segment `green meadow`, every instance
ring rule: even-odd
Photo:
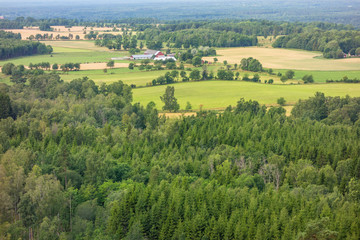
[[[360,79],[360,70],[347,70],[337,71],[331,70],[331,65],[327,71],[311,70],[296,70],[302,68],[302,64],[305,60],[320,61],[313,58],[317,53],[291,50],[289,55],[289,50],[257,48],[245,48],[229,49],[220,49],[219,64],[208,66],[208,71],[212,71],[216,75],[217,70],[225,67],[222,63],[222,58],[232,61],[240,59],[247,54],[263,59],[266,67],[270,62],[277,63],[277,58],[285,64],[289,60],[294,60],[293,64],[298,64],[298,68],[294,66],[295,75],[294,80],[289,80],[284,85],[276,74],[280,72],[284,74],[287,70],[285,65],[277,65],[285,68],[273,68],[274,76],[265,72],[259,73],[261,81],[273,79],[274,85],[237,81],[221,81],[181,82],[174,84],[176,90],[175,94],[183,110],[188,101],[192,104],[194,109],[199,109],[200,104],[206,109],[224,108],[229,105],[234,105],[241,97],[256,100],[263,104],[276,104],[278,97],[284,97],[288,104],[293,104],[299,99],[304,99],[312,96],[315,92],[320,91],[333,96],[344,96],[348,94],[352,96],[360,96],[360,84],[313,84],[309,85],[297,84],[305,74],[312,74],[316,83],[324,83],[327,79],[338,80],[346,76],[351,79],[356,78]],[[48,62],[61,64],[69,62],[88,63],[106,63],[113,57],[121,57],[130,55],[127,51],[110,51],[103,47],[96,47],[93,41],[47,41],[46,44],[52,45],[54,52],[50,55],[40,55],[16,58],[0,62],[0,66],[8,62],[26,65],[30,63]],[[61,73],[61,78],[67,82],[77,78],[87,77],[93,80],[96,84],[109,83],[120,80],[127,84],[134,84],[138,87],[144,87],[153,80],[171,70],[149,71],[141,71],[137,68],[131,70],[126,67],[108,69],[106,73],[102,69],[73,71],[66,73]],[[143,104],[154,101],[160,110],[162,103],[159,98],[164,92],[166,85],[134,89],[134,100]],[[11,84],[9,77],[0,73],[0,82]],[[255,73],[238,70],[241,78],[246,74],[251,78]],[[123,63],[127,66],[128,61],[115,61]],[[345,66],[345,61],[338,62]],[[184,66],[193,68],[191,64]],[[303,56],[303,62],[298,60]],[[268,51],[269,57],[265,58]]]
[[[60,49],[54,48],[54,52],[50,55],[39,55],[23,57],[15,58],[7,60],[0,61],[0,66],[6,63],[11,62],[16,65],[20,65],[20,64],[28,66],[30,63],[34,64],[42,62],[48,62],[51,64],[57,63],[62,64],[69,62],[77,63],[98,62],[107,62],[113,57],[120,57],[128,55],[126,52],[120,52],[98,51],[94,51],[82,49],[69,49],[69,48],[64,51],[61,47]]]
[[[194,109],[199,109],[200,104],[205,109],[210,109],[223,108],[229,105],[235,105],[240,98],[250,99],[258,101],[262,104],[276,104],[278,98],[284,97],[289,105],[296,102],[300,99],[305,99],[313,95],[318,91],[323,92],[327,95],[332,96],[344,96],[349,95],[353,97],[360,97],[360,84],[331,84],[291,85],[287,84],[281,85],[275,85],[263,84],[239,81],[204,81],[202,82],[192,82],[172,84],[175,88],[175,97],[178,99],[181,109],[184,109],[188,100],[192,105]],[[163,105],[159,97],[164,94],[166,85],[133,89],[134,101],[145,105],[152,100],[160,110]]]
[[[300,70],[294,70],[295,74],[294,79],[299,80],[301,80],[304,75],[309,75],[309,74],[313,75],[314,81],[319,83],[323,83],[327,80],[339,80],[346,76],[350,79],[354,79],[355,78],[360,79],[360,71],[320,71]],[[289,70],[283,69],[279,70],[274,70],[274,73],[280,72],[284,74],[284,73]]]
[[[108,73],[104,73],[103,70],[93,70],[75,71],[63,74],[61,74],[61,78],[66,81],[70,81],[76,78],[88,77],[93,80],[96,84],[109,83],[120,80],[127,84],[135,84],[138,86],[144,86],[151,81],[156,78],[160,76],[165,74],[169,70],[153,71],[139,71],[136,67],[134,70],[130,70],[127,68],[118,68],[116,69],[108,69]]]

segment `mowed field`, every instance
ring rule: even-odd
[[[346,76],[350,79],[356,79],[354,78],[360,79],[360,71],[321,71],[301,70],[294,70],[295,74],[294,79],[297,80],[301,80],[304,75],[309,75],[309,74],[313,75],[314,81],[319,83],[323,83],[327,80],[340,80],[345,76]],[[276,70],[275,73],[280,72],[284,74],[284,73],[289,70],[283,69],[279,70]]]
[[[241,59],[251,57],[258,59],[265,68],[282,69],[309,70],[328,71],[360,70],[360,58],[332,59],[325,59],[321,57],[322,53],[320,52],[315,52],[300,50],[281,49],[277,48],[253,47],[243,47],[239,48],[227,48],[217,49],[218,59],[220,63],[226,60],[231,64],[235,63],[240,64]],[[213,57],[205,57],[204,60],[213,61]]]
[[[305,99],[312,96],[317,92],[323,92],[327,95],[332,96],[344,96],[349,95],[352,97],[360,97],[360,84],[322,84],[300,85],[272,85],[238,81],[204,81],[202,82],[192,82],[172,84],[175,88],[175,95],[181,108],[184,109],[188,100],[192,105],[193,109],[199,109],[199,105],[203,105],[203,109],[213,109],[224,108],[230,105],[234,106],[240,98],[250,99],[258,101],[262,104],[276,104],[278,98],[284,97],[288,104],[294,104],[300,99]],[[133,89],[134,101],[145,105],[151,101],[155,102],[158,109],[162,108],[163,104],[160,99],[160,96],[163,95],[167,86],[164,85],[145,88],[141,88]]]

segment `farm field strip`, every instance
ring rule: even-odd
[[[334,96],[344,96],[349,95],[352,97],[360,97],[360,84],[323,84],[301,85],[272,85],[238,81],[205,81],[203,82],[193,82],[172,84],[175,88],[175,97],[178,99],[181,109],[184,109],[188,100],[192,105],[194,109],[199,109],[200,104],[205,109],[210,109],[227,107],[229,105],[235,105],[240,98],[250,99],[258,101],[262,104],[276,104],[278,98],[284,97],[288,104],[293,104],[300,99],[305,99],[312,96],[317,92],[323,92],[327,95]],[[152,100],[160,110],[163,105],[159,97],[164,94],[166,85],[133,89],[134,101],[145,105]]]
[[[240,47],[238,48],[222,48],[217,50],[218,58],[219,62],[226,60],[231,64],[237,63],[239,64],[242,58],[252,57],[257,59],[262,63],[263,67],[277,69],[309,70],[328,71],[360,70],[360,58],[334,59],[328,59],[318,58],[318,56],[323,55],[319,52],[316,52],[301,50],[275,48],[253,47]],[[213,61],[213,57],[205,57],[204,60]]]

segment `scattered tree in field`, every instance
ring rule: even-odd
[[[288,79],[285,75],[283,77],[282,75],[280,79],[282,83],[285,83]]]
[[[52,66],[53,71],[54,70],[58,70],[59,68],[58,64],[56,63],[55,62]]]
[[[134,69],[134,63],[129,63],[128,69],[129,68],[130,70]]]
[[[258,60],[251,57],[247,58],[243,58],[241,61],[240,65],[242,70],[246,70],[254,72],[261,72],[263,70],[262,65]]]
[[[192,108],[192,106],[189,101],[188,101],[186,105],[185,110],[191,110]]]
[[[196,69],[192,70],[189,76],[190,79],[194,81],[200,80],[201,76],[200,75],[200,71]]]
[[[293,79],[293,78],[295,74],[296,73],[292,70],[288,70],[287,72],[286,70],[285,77],[288,79]]]
[[[175,89],[175,88],[171,86],[167,86],[167,87],[163,96],[160,96],[161,101],[164,102],[163,110],[167,110],[171,112],[176,112],[180,107],[178,103],[177,104],[177,100],[174,95]]]
[[[226,66],[228,63],[228,61],[226,60],[223,61],[224,66]]]
[[[213,58],[215,64],[216,63],[218,62],[218,58]]]
[[[115,64],[114,60],[110,60],[107,64],[107,67],[113,68]]]
[[[196,67],[201,66],[202,62],[201,57],[197,56],[192,59],[192,64]]]
[[[302,79],[304,82],[305,83],[313,83],[314,81],[313,76],[311,75],[304,75]]]
[[[277,103],[282,106],[284,106],[286,102],[286,101],[283,97],[279,97],[281,98],[277,99]]]

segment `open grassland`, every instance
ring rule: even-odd
[[[6,60],[0,61],[0,67],[6,63],[11,62],[17,65],[22,64],[27,66],[31,63],[35,64],[42,62],[48,62],[51,64],[57,63],[62,64],[69,62],[78,63],[102,63],[107,62],[113,57],[123,57],[129,55],[128,51],[108,51],[101,47],[94,47],[93,43],[88,43],[87,41],[83,41],[73,42],[76,44],[72,44],[69,40],[68,43],[71,47],[67,47],[64,42],[61,46],[59,45],[53,47],[54,51],[51,55],[38,55],[15,58]],[[92,44],[92,48],[88,45]]]
[[[74,51],[83,50],[81,49],[92,51],[109,51],[114,52],[105,47],[100,47],[95,45],[95,41],[91,40],[82,41],[84,40],[78,41],[71,41],[68,40],[64,41],[39,41],[47,45],[51,45],[53,48],[60,49],[60,48],[64,49],[66,48],[69,52]]]
[[[61,74],[61,78],[66,81],[70,81],[76,78],[88,77],[93,80],[96,84],[109,83],[120,80],[127,84],[134,84],[138,86],[144,86],[151,81],[156,78],[160,76],[165,74],[168,70],[154,71],[139,71],[136,67],[134,70],[130,70],[127,68],[119,68],[115,69],[108,69],[108,73],[104,73],[103,70],[97,70],[77,71],[69,72],[69,74]]]
[[[160,76],[164,76],[166,72],[170,72],[173,70],[140,71],[137,67],[131,70],[126,67],[119,68],[107,69],[107,74],[102,70],[90,70],[72,71],[68,73],[61,74],[61,78],[66,81],[70,81],[76,78],[88,77],[93,80],[96,84],[100,85],[102,83],[109,83],[120,80],[127,84],[134,84],[137,86],[145,86],[153,80]],[[186,71],[189,77],[190,71]],[[181,81],[181,77],[179,75],[179,81]]]
[[[299,70],[294,70],[295,74],[294,79],[299,80],[301,80],[304,75],[308,75],[309,74],[313,75],[314,81],[317,82],[326,82],[326,80],[339,80],[346,76],[350,79],[354,79],[355,78],[360,79],[360,71],[319,71]],[[283,70],[274,70],[274,73],[280,72],[284,74],[287,70],[281,69]]]
[[[65,26],[53,26],[51,27],[55,30],[53,31],[42,31],[37,27],[30,27],[22,29],[6,29],[6,31],[9,31],[15,33],[20,33],[22,37],[23,40],[28,39],[31,35],[35,36],[37,34],[42,34],[40,35],[49,34],[53,34],[54,39],[56,35],[64,36],[68,37],[70,33],[71,34],[73,35],[74,40],[76,35],[79,35],[80,39],[84,39],[85,34],[84,31],[88,33],[91,31],[95,31],[99,32],[99,34],[107,33],[111,33],[117,35],[123,33],[120,31],[113,32],[113,28],[107,27],[89,27],[85,28],[84,26],[74,26],[70,28],[65,28]]]
[[[276,104],[278,97],[284,97],[289,104],[293,104],[300,99],[305,99],[313,95],[318,91],[323,92],[327,95],[332,96],[342,96],[349,95],[353,97],[360,97],[360,84],[323,84],[301,85],[271,85],[254,83],[239,81],[205,81],[201,82],[193,82],[172,84],[175,88],[175,97],[178,99],[181,109],[185,108],[187,101],[191,103],[194,109],[199,109],[200,104],[205,109],[215,109],[227,107],[229,105],[235,105],[240,98],[250,99],[258,101],[262,104]],[[160,99],[160,95],[164,95],[166,85],[153,87],[134,89],[133,92],[134,98],[134,102],[139,102],[144,105],[151,101],[155,102],[158,109],[162,108],[163,104]]]
[[[359,70],[360,70],[360,58],[336,59],[325,59],[317,56],[323,55],[319,52],[315,52],[300,50],[294,50],[273,48],[257,47],[242,47],[240,48],[225,48],[217,50],[218,58],[219,62],[226,60],[231,64],[235,63],[239,64],[242,58],[252,57],[257,59],[262,63],[263,67],[277,69],[288,69],[307,70],[330,71]],[[213,57],[205,57],[204,60],[213,61]]]

